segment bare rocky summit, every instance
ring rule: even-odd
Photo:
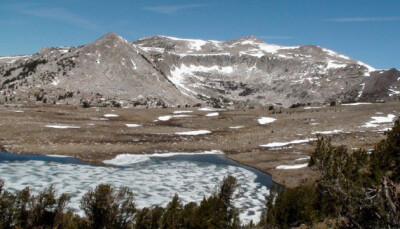
[[[45,48],[32,56],[0,57],[0,103],[44,103],[128,107],[162,107],[195,106],[207,103],[213,106],[240,107],[263,106],[276,104],[288,107],[294,104],[317,104],[328,103],[332,101],[340,102],[398,100],[400,96],[400,72],[395,69],[387,70],[377,70],[361,62],[328,49],[312,45],[288,47],[269,44],[255,37],[246,37],[230,41],[195,40],[161,36],[150,37],[131,42],[114,33],[110,33],[89,44],[79,47],[67,47]]]

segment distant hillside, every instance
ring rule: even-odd
[[[160,36],[148,37],[132,43],[114,33],[110,33],[89,44],[79,47],[66,47],[44,48],[38,53],[31,56],[0,57],[0,103],[28,103],[87,104],[99,106],[148,107],[192,106],[207,103],[214,106],[246,107],[279,104],[287,107],[297,103],[310,104],[337,102],[389,100],[400,99],[400,72],[394,69],[378,71],[363,63],[328,49],[312,45],[289,47],[268,44],[255,37],[247,37],[225,42],[219,41],[184,39]]]

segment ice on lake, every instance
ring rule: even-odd
[[[11,192],[29,186],[35,193],[52,184],[59,193],[69,193],[72,197],[69,207],[78,212],[82,195],[90,189],[102,183],[108,183],[116,187],[127,186],[133,189],[135,196],[135,202],[138,208],[160,205],[165,207],[172,198],[176,192],[184,203],[191,201],[200,202],[204,196],[208,196],[214,191],[217,184],[226,176],[230,174],[236,177],[241,185],[239,198],[235,200],[235,205],[241,209],[240,216],[243,222],[258,221],[269,193],[269,189],[273,184],[270,176],[248,167],[243,166],[226,158],[224,154],[195,154],[179,155],[171,154],[167,156],[147,155],[122,166],[96,166],[84,163],[71,157],[58,157],[30,155],[20,155],[5,153],[0,153],[0,170],[1,178],[6,182],[6,186]]]

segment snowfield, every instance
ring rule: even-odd
[[[313,135],[318,134],[324,135],[335,134],[343,132],[342,130],[336,129],[335,130],[329,131],[320,131],[312,132]]]
[[[262,117],[257,120],[259,124],[263,125],[266,124],[271,123],[277,120],[275,118],[267,117]]]
[[[131,128],[132,127],[140,127],[143,125],[137,124],[125,124],[126,126]]]
[[[207,107],[203,108],[200,108],[197,110],[202,111],[211,111],[209,112],[217,111],[215,109]]]
[[[211,117],[219,116],[219,113],[217,112],[212,112],[214,113],[209,113],[204,116]]]
[[[194,111],[174,111],[173,114],[178,114],[187,113],[191,113]]]
[[[158,120],[163,121],[167,121],[171,119],[173,117],[170,115],[166,116],[162,116],[158,117]]]
[[[369,105],[373,103],[357,102],[359,103],[352,103],[340,104],[343,106],[350,106],[365,105]]]
[[[281,147],[293,144],[296,144],[307,143],[311,141],[315,141],[318,139],[314,138],[309,138],[300,140],[295,140],[288,142],[274,142],[266,144],[260,145],[258,146],[263,147],[271,147],[269,148],[276,147]]]
[[[119,117],[119,115],[115,114],[106,114],[102,116],[106,117]]]
[[[45,127],[49,128],[62,129],[76,129],[80,128],[80,126],[76,126],[70,125],[72,126],[68,125],[46,125]]]
[[[378,124],[392,123],[396,116],[392,114],[388,114],[385,118],[385,116],[379,116],[371,117],[372,121],[367,122],[361,127],[367,127],[365,128],[373,127],[377,127],[380,125]]]
[[[209,134],[213,132],[206,130],[197,130],[195,131],[179,132],[174,133],[177,135],[200,135]]]
[[[232,129],[240,129],[245,127],[243,126],[232,126],[228,128]]]
[[[281,165],[276,167],[276,169],[285,169],[283,170],[292,169],[297,169],[304,168],[308,166],[308,163],[303,163],[305,164],[288,165]]]

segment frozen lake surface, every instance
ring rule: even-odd
[[[138,208],[160,205],[164,207],[171,200],[176,192],[184,203],[194,201],[199,203],[205,196],[209,196],[215,189],[224,176],[233,175],[238,179],[241,185],[239,196],[235,201],[235,205],[241,210],[240,215],[242,222],[248,222],[252,220],[257,223],[265,205],[269,190],[273,183],[270,176],[257,170],[240,164],[226,158],[224,154],[175,154],[171,153],[167,156],[147,155],[144,161],[142,156],[130,164],[101,166],[85,163],[72,157],[29,155],[22,155],[0,152],[0,171],[1,177],[6,183],[6,187],[11,191],[16,191],[28,186],[36,192],[51,184],[55,187],[58,193],[69,193],[72,197],[69,207],[78,212],[82,195],[95,186],[102,183],[107,183],[116,187],[127,186],[133,189],[135,196],[135,202]]]

